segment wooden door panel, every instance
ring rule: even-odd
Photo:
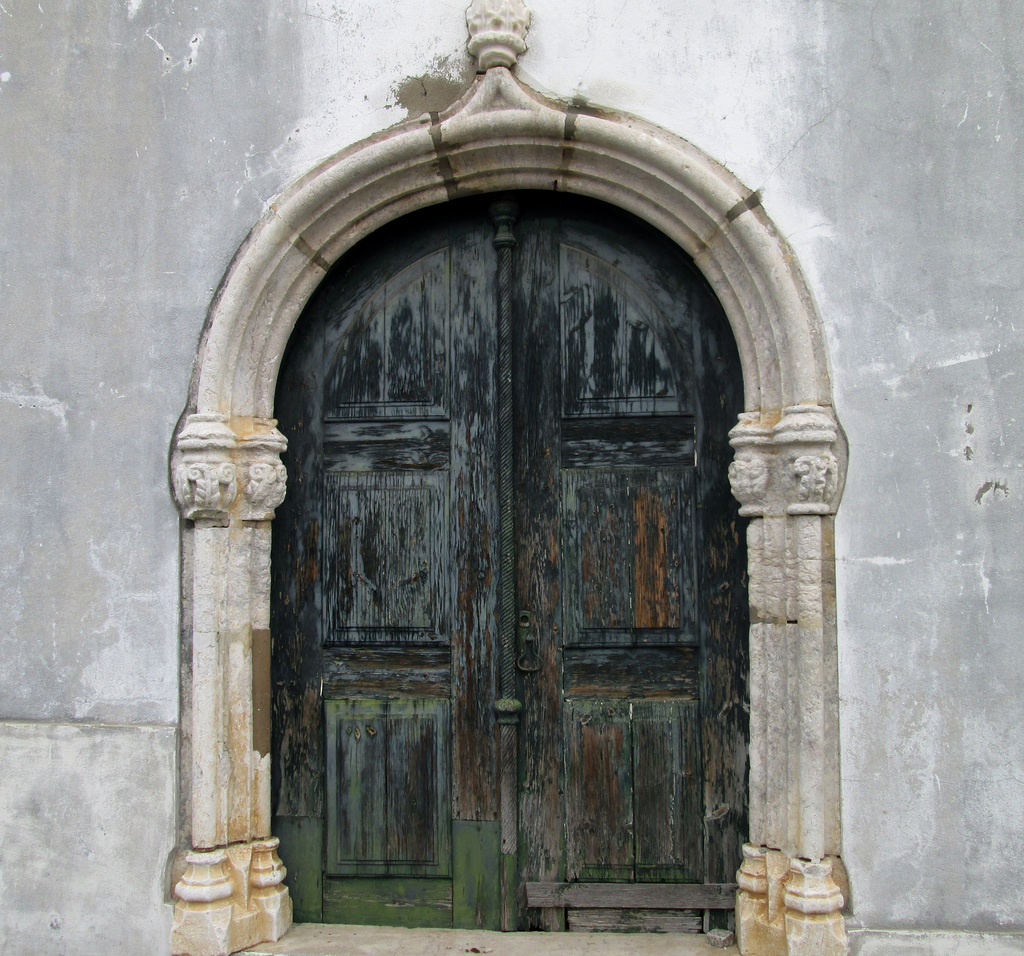
[[[447,879],[406,877],[376,878],[329,878],[324,881],[323,894],[323,922],[418,928],[451,928],[453,924],[453,894],[452,881]]]
[[[668,326],[660,310],[636,282],[596,252],[562,242],[559,251],[564,377],[564,414],[569,417],[584,415],[643,413],[685,409],[675,383],[691,378],[663,333]]]
[[[561,463],[563,468],[663,467],[676,468],[682,463],[692,465],[695,460],[693,416],[664,415],[657,417],[642,417],[565,419],[561,424]]]
[[[326,471],[347,472],[367,472],[410,469],[419,471],[446,468],[449,462],[450,436],[450,422],[439,420],[420,421],[327,421],[323,427],[323,461]]]
[[[698,701],[663,701],[637,700],[632,705],[634,750],[634,797],[636,805],[636,877],[637,882],[703,881],[702,777],[699,742],[700,710]]]
[[[327,874],[334,876],[413,875],[450,876],[451,852],[450,774],[448,750],[449,702],[440,700],[348,700],[325,700],[327,719],[327,785],[328,791]]]
[[[632,880],[634,876],[634,768],[632,724],[630,702],[574,700],[566,701],[564,738],[566,785],[566,872],[568,880]]]
[[[446,247],[434,251],[404,268],[373,289],[360,304],[329,315],[326,327],[327,341],[334,343],[333,358],[326,376],[323,409],[326,418],[445,417],[447,405],[450,250]]]
[[[566,700],[565,709],[567,880],[576,881],[678,882],[703,880],[703,850],[701,757],[699,747],[699,704],[695,700]]]
[[[700,691],[700,650],[697,646],[643,647],[622,646],[618,647],[569,647],[563,653],[563,689],[566,697],[597,699],[661,699],[698,700]]]
[[[693,470],[656,471],[633,469],[570,469],[563,472],[563,561],[565,646],[660,645],[693,643],[697,641],[692,530]]]
[[[387,734],[375,731],[372,735],[363,730],[368,721],[379,723],[384,716],[386,704],[327,700],[325,704],[327,719],[327,786],[329,798],[327,873],[333,875],[358,872],[361,864],[371,872],[386,873],[387,855],[385,851],[385,797],[387,785],[386,764]]]
[[[448,749],[450,707],[447,702],[392,700],[387,703],[387,721],[381,725],[387,736],[387,787],[385,797],[386,852],[390,873],[417,872],[419,864],[433,875],[450,875],[450,826],[451,812]]]
[[[369,642],[446,643],[450,640],[447,617],[448,573],[448,493],[447,472],[434,474],[406,473],[329,473],[324,477],[323,526],[321,534],[324,599],[323,638],[325,645]]]
[[[322,690],[325,699],[349,697],[388,699],[406,696],[414,699],[451,697],[451,648],[447,646],[425,646],[417,644],[374,645],[363,643],[355,645],[324,648],[322,656]]]

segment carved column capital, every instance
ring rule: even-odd
[[[244,520],[268,520],[274,517],[276,509],[286,497],[287,472],[279,457],[287,448],[287,441],[284,436],[276,427],[276,421],[272,419],[254,419],[252,429],[239,439],[239,463],[242,497],[237,515]]]
[[[287,473],[279,457],[288,445],[273,419],[246,419],[231,423],[226,416],[212,413],[197,413],[189,416],[177,437],[172,457],[172,477],[175,497],[184,517],[191,520],[209,520],[224,524],[232,517],[253,521],[272,519],[286,492]]]
[[[729,433],[730,443],[736,451],[736,457],[729,467],[728,475],[733,494],[740,503],[740,515],[754,517],[764,515],[768,509],[768,498],[773,460],[772,429],[761,424],[759,413],[742,413],[739,422]]]
[[[778,422],[765,422],[757,412],[744,413],[730,433],[730,442],[737,453],[729,468],[729,477],[733,493],[740,503],[740,515],[754,517],[768,515],[825,515],[833,512],[839,481],[839,462],[833,451],[838,435],[838,429],[829,410],[818,405],[798,405],[785,408]]]
[[[191,520],[210,519],[226,523],[229,510],[237,495],[238,488],[236,468],[232,460],[232,452],[236,444],[236,437],[223,414],[191,414],[177,438],[172,458],[172,479],[176,501],[184,517]]]
[[[838,463],[836,457],[827,453],[815,455],[802,455],[792,460],[790,467],[790,473],[795,482],[795,492],[796,500],[787,505],[787,514],[829,514],[832,509],[832,499],[836,491],[838,479]]]
[[[792,515],[809,514],[824,515],[832,513],[838,484],[839,464],[832,450],[838,435],[837,427],[830,411],[818,405],[797,405],[785,408],[782,418],[774,429],[774,438],[784,469],[786,512]]]
[[[516,64],[518,56],[528,49],[525,40],[531,18],[531,12],[521,0],[473,0],[466,12],[466,20],[470,36],[468,47],[470,54],[477,58],[479,71],[483,72],[495,66],[511,68]]]

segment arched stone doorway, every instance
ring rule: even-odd
[[[832,518],[845,471],[845,451],[832,406],[821,324],[795,260],[752,192],[691,144],[632,118],[592,115],[542,98],[512,77],[512,56],[488,63],[463,98],[443,114],[402,124],[321,164],[277,199],[240,249],[210,309],[188,407],[173,445],[172,476],[190,562],[192,660],[183,673],[187,754],[183,788],[190,821],[188,867],[177,887],[174,952],[230,952],[282,933],[292,912],[270,828],[268,691],[270,526],[287,484],[272,408],[280,359],[297,318],[332,263],[375,229],[407,213],[468,194],[554,189],[602,200],[647,221],[691,256],[724,306],[743,366],[745,410],[730,434],[736,457],[728,472],[743,515],[750,517],[747,553],[750,605],[750,839],[739,876],[738,925],[744,953],[832,953],[846,950],[841,905],[830,862],[839,852],[839,756]]]

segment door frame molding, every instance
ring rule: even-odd
[[[502,64],[479,74],[461,99],[446,111],[401,123],[322,162],[274,199],[237,252],[212,302],[201,339],[188,402],[172,442],[171,483],[183,517],[182,796],[188,852],[176,893],[173,952],[231,952],[281,935],[291,922],[291,907],[270,827],[269,684],[270,531],[274,510],[285,497],[284,438],[274,425],[274,396],[279,365],[295,322],[332,263],[370,233],[403,215],[462,196],[517,190],[558,190],[601,200],[646,220],[689,254],[720,299],[736,339],[743,369],[745,409],[729,436],[736,453],[728,475],[748,525],[750,617],[750,839],[738,877],[738,926],[742,953],[845,953],[841,905],[839,752],[833,523],[846,469],[845,441],[833,410],[823,327],[796,259],[753,192],[718,163],[683,139],[633,117],[550,101],[524,85]]]

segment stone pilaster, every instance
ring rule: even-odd
[[[253,746],[253,634],[258,631],[268,643],[270,521],[286,494],[286,469],[279,458],[287,443],[272,419],[250,418],[228,420],[223,414],[190,414],[176,439],[172,457],[172,482],[183,517],[195,522],[193,537],[192,787],[192,839],[195,849],[186,856],[187,871],[174,889],[177,898],[172,935],[173,953],[194,956],[223,956],[281,936],[291,924],[292,906],[275,840],[269,833],[269,754]]]
[[[753,956],[832,956],[846,951],[842,896],[831,877],[830,862],[813,862],[836,850],[838,827],[838,797],[826,784],[838,763],[838,736],[834,708],[834,657],[825,652],[829,640],[826,589],[831,586],[826,563],[831,561],[831,522],[839,486],[838,431],[830,408],[802,403],[775,413],[744,413],[729,435],[736,454],[728,475],[742,515],[751,519],[748,531],[748,572],[750,603],[750,837],[737,878],[737,935],[741,954]]]

